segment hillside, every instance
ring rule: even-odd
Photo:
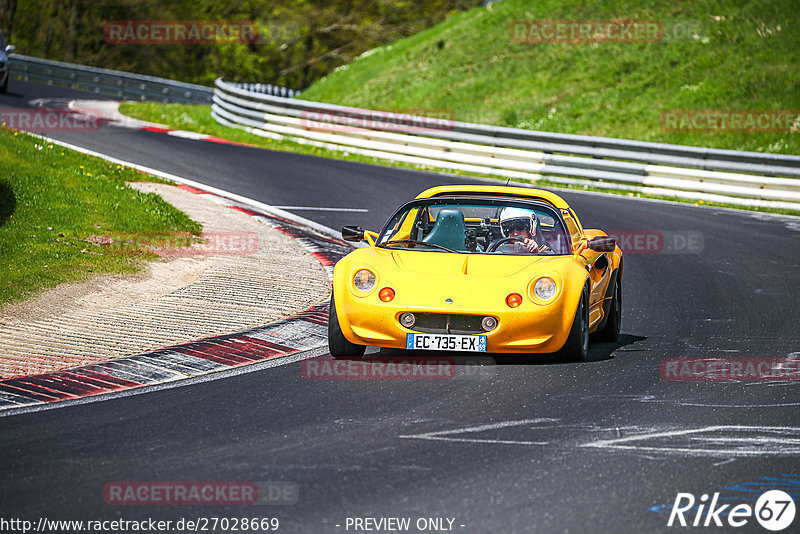
[[[454,14],[447,20],[423,32],[369,52],[312,85],[301,98],[380,110],[430,110],[438,116],[449,112],[457,120],[550,131],[757,151],[800,154],[799,122],[785,119],[800,114],[800,7],[784,0],[738,1],[654,2],[645,8],[636,0],[618,0],[589,5],[579,0],[503,1],[491,6]],[[519,42],[521,36],[530,40],[545,19],[574,21],[623,19],[654,22],[661,31],[653,42],[592,41],[570,42]],[[782,132],[723,131],[669,132],[662,123],[662,113],[673,110],[722,110],[726,112],[746,110],[796,110],[776,125]],[[515,21],[525,21],[520,30],[511,25]]]

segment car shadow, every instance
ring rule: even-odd
[[[364,358],[411,358],[432,361],[446,357],[456,365],[474,365],[478,364],[499,365],[544,365],[593,363],[613,359],[613,353],[619,349],[647,339],[647,337],[621,333],[617,342],[590,342],[587,362],[573,362],[565,360],[555,353],[472,353],[400,350],[402,349],[369,348]]]

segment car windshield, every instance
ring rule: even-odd
[[[401,208],[388,222],[378,239],[377,245],[383,248],[398,248],[429,251],[505,255],[558,255],[571,253],[570,239],[564,228],[564,224],[556,209],[543,202],[506,199],[444,198],[433,198],[410,202]]]

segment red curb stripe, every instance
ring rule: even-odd
[[[254,360],[236,355],[230,351],[222,351],[214,347],[207,343],[195,343],[193,347],[181,347],[177,350],[185,354],[212,361],[228,366],[233,367],[254,362]]]
[[[196,194],[208,194],[207,192],[197,188],[187,185],[182,184],[177,186],[180,189]]]
[[[74,381],[92,386],[97,389],[99,389],[107,392],[122,389],[121,385],[114,385],[107,382],[79,374],[72,370],[70,371],[63,371],[58,373],[59,376],[70,379]]]
[[[29,399],[33,399],[42,402],[50,402],[62,399],[36,391],[28,386],[8,381],[9,382],[0,383],[0,391],[4,391],[10,393]]]
[[[206,343],[209,349],[208,353],[224,357],[235,357],[247,360],[245,363],[260,361],[262,359],[259,355],[250,353],[247,349],[253,347],[248,347],[246,342],[231,341],[235,338],[227,338],[219,340],[208,340]]]
[[[91,370],[87,368],[74,368],[67,371],[71,374],[74,374],[80,376],[84,376],[99,382],[105,383],[113,389],[124,389],[132,387],[137,387],[143,385],[142,383],[126,379],[113,376],[107,373],[97,372]]]
[[[264,215],[260,213],[249,209],[237,206],[231,205],[230,205],[226,207],[236,210],[244,213],[251,216],[262,216]]]
[[[12,382],[10,381],[0,385],[0,389],[9,392],[14,393],[45,402],[51,402],[57,400],[63,400],[68,397],[62,394],[40,387],[20,381],[16,380]]]
[[[255,147],[255,145],[239,142],[237,142],[213,136],[208,136],[203,140],[217,143],[238,146],[251,147]]]
[[[310,317],[305,317],[301,319],[301,320],[314,324],[321,326],[327,326],[328,322],[327,318],[325,319]]]
[[[139,373],[132,371],[127,367],[107,361],[81,368],[81,370],[87,369],[97,374],[112,377],[116,379],[127,381],[135,385],[132,387],[136,387],[150,383],[150,381],[145,381],[143,376]]]
[[[288,354],[293,349],[270,342],[248,336],[244,336],[240,339],[245,343],[237,342],[238,345],[244,346],[248,349],[252,349],[257,353],[256,355],[259,360],[270,358],[278,354]]]
[[[175,129],[159,127],[151,126],[140,127],[141,130],[146,131],[161,133],[165,133],[173,131],[175,131]]]
[[[53,395],[66,399],[79,397],[66,385],[61,383],[56,379],[46,375],[34,375],[36,376],[20,377],[19,382],[21,385],[28,386],[28,385],[40,388],[46,393],[51,391]]]
[[[321,253],[316,252],[312,252],[312,255],[324,266],[330,266],[335,265],[336,262],[325,255]]]
[[[263,345],[265,349],[273,351],[273,355],[268,357],[293,354],[300,351],[299,350],[268,341],[259,339],[251,338],[253,341],[257,341]]]
[[[108,391],[108,388],[100,388],[82,380],[78,380],[69,377],[62,373],[56,373],[42,378],[43,382],[51,384],[53,388],[78,397],[93,395]]]

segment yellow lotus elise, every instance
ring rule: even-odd
[[[585,230],[573,210],[560,196],[548,191],[519,187],[493,186],[442,186],[428,189],[398,209],[379,234],[354,226],[344,226],[341,234],[346,241],[368,243],[343,257],[335,266],[328,327],[329,350],[334,357],[361,357],[367,346],[417,350],[511,353],[557,353],[573,361],[586,359],[590,335],[595,339],[616,341],[620,332],[623,264],[622,251],[602,230]]]

